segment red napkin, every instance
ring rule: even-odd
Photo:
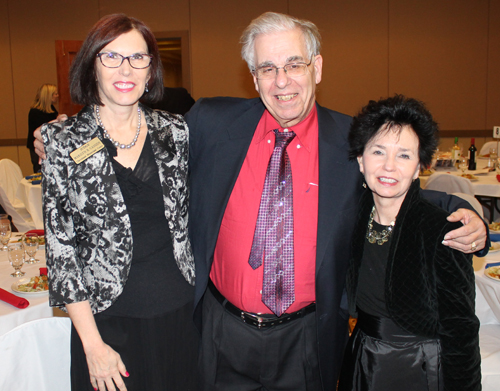
[[[41,267],[40,269],[39,267],[40,276],[47,276],[47,267]]]
[[[499,181],[500,183],[500,175],[496,175],[497,181]]]
[[[39,236],[43,236],[44,234],[44,230],[40,230],[34,229],[36,230],[32,230],[25,232],[28,233],[33,233],[38,235]]]
[[[1,288],[0,289],[0,300],[4,301],[18,308],[23,309],[29,306],[29,302],[25,299],[17,296]]]

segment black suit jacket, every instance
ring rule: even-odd
[[[319,129],[319,193],[316,262],[316,313],[320,367],[324,390],[334,390],[347,337],[348,309],[344,286],[350,251],[351,238],[356,220],[359,198],[362,192],[362,180],[357,161],[348,159],[348,143],[347,138],[351,117],[317,105]],[[195,259],[196,277],[195,302],[195,322],[201,327],[201,302],[206,289],[219,230],[226,206],[258,123],[265,109],[260,99],[222,98],[199,99],[185,117],[190,130],[190,232]],[[451,208],[464,207],[464,202],[447,205],[449,198],[445,196],[441,204]]]
[[[319,206],[316,266],[316,279],[317,319],[321,372],[325,389],[333,389],[347,336],[348,311],[346,302],[341,306],[345,277],[349,256],[351,235],[357,213],[357,204],[362,188],[357,161],[349,161],[347,135],[351,119],[347,116],[318,106],[319,136]],[[201,324],[200,302],[206,289],[220,226],[226,206],[258,123],[265,109],[260,99],[213,98],[199,100],[186,117],[190,130],[190,229],[196,265],[196,283],[195,304],[197,308],[195,319]]]

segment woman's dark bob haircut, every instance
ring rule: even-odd
[[[149,103],[154,103],[161,99],[163,92],[163,85],[162,66],[160,58],[156,39],[148,27],[141,21],[135,18],[129,17],[124,14],[111,14],[103,17],[94,25],[88,34],[81,48],[77,54],[71,66],[69,75],[70,83],[70,94],[73,101],[78,104],[85,105],[103,105],[99,95],[97,80],[96,69],[97,54],[107,45],[121,35],[136,29],[143,37],[148,47],[148,54],[152,55],[152,60],[149,68],[150,76],[148,83],[149,92],[145,92],[140,100]]]
[[[438,125],[433,119],[431,114],[422,102],[412,98],[408,98],[402,95],[394,95],[396,96],[376,101],[370,101],[353,119],[349,135],[349,143],[350,145],[349,156],[352,159],[362,156],[367,144],[378,134],[382,127],[386,130],[400,130],[405,126],[409,126],[415,133],[419,141],[419,162],[422,168],[428,168],[432,161],[432,157],[436,150],[439,142]]]

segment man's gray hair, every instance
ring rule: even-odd
[[[246,62],[251,72],[255,70],[254,56],[255,52],[254,47],[256,37],[261,34],[269,34],[297,29],[301,30],[304,36],[307,51],[310,59],[314,56],[320,54],[321,44],[321,36],[318,29],[315,24],[309,21],[299,19],[283,14],[271,12],[267,12],[254,19],[244,31],[241,37],[240,42],[242,45],[241,55]]]

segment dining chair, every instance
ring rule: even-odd
[[[500,383],[500,322],[493,312],[486,300],[483,294],[476,284],[476,315],[480,321],[479,340],[481,359],[482,391],[498,391]]]
[[[453,175],[444,173],[435,173],[429,177],[425,185],[425,189],[430,190],[436,190],[445,192],[449,194],[456,193],[456,192],[468,194],[474,197],[474,191],[470,181],[468,179]]]
[[[0,390],[34,390],[41,391],[70,390],[70,345],[71,323],[70,319],[65,317],[51,317],[28,322],[19,326],[0,337]]]
[[[28,211],[26,209],[24,203],[17,198],[17,191],[19,184],[23,177],[21,169],[16,163],[9,159],[0,159],[0,204],[8,215],[12,217],[12,222],[19,232],[24,232],[36,228],[32,218]]]
[[[497,141],[488,141],[490,142],[486,142],[481,148],[479,155],[482,156],[483,156],[490,153],[490,148],[498,148],[499,146],[499,142]],[[497,151],[498,153],[498,150]]]
[[[484,214],[483,207],[479,201],[473,196],[472,195],[458,192],[455,192],[451,194],[459,197],[469,202],[469,203],[474,209],[481,218],[484,218]]]

